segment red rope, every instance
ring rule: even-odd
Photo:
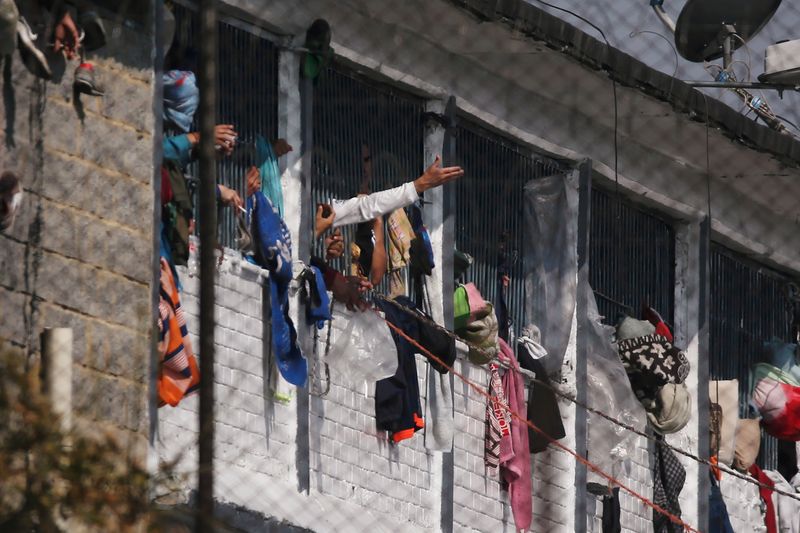
[[[699,531],[687,524],[677,517],[627,486],[617,479],[606,473],[587,459],[571,449],[552,438],[526,418],[512,410],[505,404],[505,408],[511,416],[524,423],[543,437],[550,443],[571,455],[579,462],[611,483],[619,487],[677,525],[683,527],[685,531],[699,533]],[[492,401],[496,400],[490,393],[448,365],[383,316],[382,318],[390,328],[421,351],[428,357],[443,366],[481,395]]]

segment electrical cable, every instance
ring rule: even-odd
[[[712,468],[718,468],[725,473],[762,488],[771,488],[754,479],[724,465],[718,465],[675,446],[669,444],[631,426],[578,400],[574,397],[559,390],[548,383],[537,378],[535,373],[526,370],[518,367],[515,368],[478,346],[468,342],[442,326],[382,294],[372,293],[373,298],[390,304],[403,312],[423,321],[428,325],[450,337],[466,345],[471,349],[479,352],[504,369],[514,371],[530,382],[538,386],[543,386],[561,398],[574,404],[622,428],[648,440],[659,444],[687,458]],[[800,501],[800,494],[786,492],[776,488],[775,492],[791,498]]]
[[[485,397],[489,401],[502,406],[507,413],[539,434],[552,445],[573,456],[577,461],[608,481],[609,483],[617,486],[660,514],[666,517],[673,523],[684,528],[685,531],[699,533],[699,531],[686,523],[676,516],[656,504],[646,497],[638,493],[617,479],[608,474],[599,467],[572,449],[562,444],[535,425],[525,417],[513,410],[506,404],[490,394],[489,392],[454,369],[407,334],[400,328],[387,319],[383,318],[387,325],[400,336],[420,350],[425,355],[441,365],[480,395]]]

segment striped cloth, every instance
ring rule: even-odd
[[[168,262],[161,257],[161,277],[159,309],[159,340],[158,347],[161,359],[157,387],[160,401],[159,406],[167,404],[175,406],[186,396],[195,392],[199,385],[199,370],[193,354],[183,311],[181,306],[177,288]]]
[[[489,366],[490,374],[489,392],[492,398],[487,403],[485,421],[485,446],[484,463],[487,468],[496,469],[503,462],[513,455],[510,424],[508,406],[497,365],[492,362]]]

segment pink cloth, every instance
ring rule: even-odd
[[[466,291],[468,301],[470,308],[470,314],[469,321],[470,323],[474,322],[482,315],[486,308],[486,302],[477,287],[472,283],[467,283],[464,287]]]
[[[524,421],[526,410],[524,382],[520,373],[508,370],[503,374],[502,383],[510,411],[524,418],[521,420],[515,416],[511,416],[511,433],[513,456],[507,460],[500,463],[500,469],[501,477],[508,488],[509,499],[517,530],[529,530],[532,520],[532,490],[531,467],[528,434],[528,428]],[[498,338],[501,359],[510,364],[512,368],[519,369],[519,365],[513,352],[504,340]]]
[[[492,398],[487,402],[485,422],[486,422],[484,463],[487,468],[493,469],[498,468],[500,464],[508,461],[514,457],[513,444],[511,434],[511,419],[508,409],[508,404],[496,363],[489,364],[490,374],[489,392]]]
[[[776,381],[770,378],[763,378],[756,385],[753,392],[753,400],[762,416],[762,427],[771,435],[781,440],[800,441],[800,388]]]

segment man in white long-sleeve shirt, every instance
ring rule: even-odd
[[[438,154],[433,164],[418,178],[401,186],[363,196],[356,197],[345,200],[332,200],[327,214],[324,205],[317,206],[315,221],[315,233],[317,238],[330,228],[366,222],[412,204],[418,200],[420,194],[429,189],[437,187],[461,177],[464,173],[462,168],[457,166],[441,168],[441,159]]]

